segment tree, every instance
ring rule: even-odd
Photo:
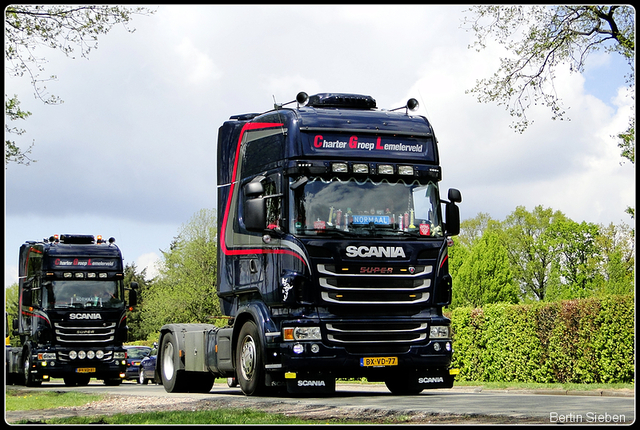
[[[482,234],[471,245],[465,256],[464,260],[454,273],[454,289],[452,303],[452,307],[463,306],[479,307],[493,303],[518,303],[518,286],[514,279],[502,231],[498,222],[492,220]]]
[[[152,286],[154,279],[148,280],[146,278],[146,268],[139,273],[135,263],[129,263],[125,265],[124,274],[124,282],[125,288],[130,288],[132,282],[138,283],[137,295],[138,303],[128,315],[127,324],[129,331],[129,340],[143,340],[147,339],[150,333],[146,332],[143,327],[141,310],[146,291]]]
[[[5,8],[5,66],[8,74],[17,77],[28,76],[38,98],[46,104],[54,104],[62,102],[59,97],[48,94],[44,82],[55,79],[55,75],[44,78],[40,75],[44,70],[45,59],[36,56],[37,47],[45,47],[60,51],[70,57],[78,48],[81,57],[87,58],[91,50],[97,48],[98,35],[107,33],[117,24],[121,24],[130,32],[135,31],[126,27],[135,14],[151,14],[155,12],[146,8],[108,5],[10,5]],[[10,97],[5,93],[6,132],[21,135],[24,130],[9,126],[7,122],[26,118],[31,114],[20,110],[17,95]],[[28,165],[31,161],[28,156],[31,146],[26,150],[22,149],[12,140],[5,139],[5,165],[11,162]]]
[[[5,304],[6,320],[5,322],[11,346],[20,346],[19,337],[13,335],[13,321],[17,319],[19,314],[19,287],[18,283],[14,283],[9,287],[5,289]]]
[[[555,238],[556,243],[555,247],[558,252],[559,271],[563,284],[553,299],[556,300],[565,299],[584,298],[592,296],[598,285],[602,285],[602,277],[598,269],[598,263],[600,259],[600,250],[595,242],[600,234],[597,225],[584,222],[578,223],[572,220],[559,218],[550,227],[550,235]]]
[[[544,300],[549,287],[557,287],[560,282],[557,241],[552,233],[552,225],[559,220],[565,219],[564,215],[560,212],[538,206],[530,213],[524,207],[520,206],[506,218],[504,225],[508,246],[509,259],[516,279],[520,285],[522,298],[526,300]]]
[[[145,291],[142,308],[142,318],[144,329],[147,333],[155,332],[165,323],[190,323],[205,322],[212,316],[220,316],[221,312],[216,289],[217,265],[217,239],[216,212],[212,209],[202,209],[185,224],[167,251],[163,251],[162,261],[157,280]]]
[[[565,112],[553,86],[556,68],[568,64],[572,72],[583,73],[588,55],[598,50],[621,55],[627,62],[630,68],[626,78],[630,88],[634,88],[635,34],[635,9],[631,6],[530,5],[526,6],[482,5],[469,8],[471,16],[465,23],[470,25],[477,38],[473,45],[478,51],[485,48],[488,39],[492,38],[505,47],[513,56],[501,59],[499,69],[491,78],[478,80],[470,92],[476,95],[480,102],[495,102],[499,105],[505,105],[510,114],[516,118],[514,128],[521,132],[530,124],[525,111],[533,104],[540,104],[549,108],[554,119],[565,118]]]
[[[600,251],[601,257],[599,263],[600,267],[599,269],[603,282],[598,287],[596,293],[600,295],[617,294],[615,295],[629,294],[635,291],[635,241],[634,232],[628,225],[624,224],[617,226],[612,223],[606,227],[600,226],[600,234],[596,239],[596,245]]]

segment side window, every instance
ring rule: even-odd
[[[285,138],[281,129],[270,129],[252,132],[248,138],[244,152],[242,172],[243,177],[247,177],[255,175],[276,167],[277,163],[283,159],[284,155],[284,142]]]
[[[266,227],[270,229],[282,228],[281,218],[282,202],[282,194],[280,191],[280,174],[275,174],[266,178],[263,182],[264,190],[264,194],[266,201]]]

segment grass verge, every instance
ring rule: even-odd
[[[47,409],[51,408],[79,406],[95,401],[103,400],[106,395],[95,395],[78,392],[42,391],[26,391],[7,388],[5,398],[5,411]]]

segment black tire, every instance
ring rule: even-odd
[[[144,378],[144,374],[142,368],[141,368],[139,372],[138,383],[146,385],[149,381],[149,379]]]
[[[90,376],[82,375],[74,375],[70,376],[62,377],[66,386],[85,386],[89,384],[91,378]]]
[[[236,364],[237,381],[243,393],[248,396],[259,395],[265,391],[265,379],[263,350],[261,341],[257,327],[253,321],[247,321],[240,331],[237,343],[235,366]]]
[[[122,379],[118,377],[114,378],[108,378],[103,380],[104,385],[107,386],[118,386],[122,383]]]
[[[163,337],[156,365],[160,365],[160,372],[162,383],[166,391],[170,393],[175,393],[186,392],[186,383],[185,372],[180,366],[179,347],[173,333],[169,332]]]
[[[407,382],[400,378],[397,379],[390,379],[385,381],[386,386],[392,394],[397,395],[417,395],[424,390],[420,388],[408,387]]]
[[[23,350],[22,362],[23,366],[23,382],[26,387],[36,387],[41,385],[41,381],[36,381],[31,373],[31,350],[29,346]]]
[[[187,390],[191,393],[209,393],[214,385],[215,379],[214,375],[210,373],[206,372],[185,372]]]

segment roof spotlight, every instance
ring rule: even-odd
[[[418,101],[414,98],[410,98],[407,102],[407,108],[412,111],[418,109],[419,105]]]

